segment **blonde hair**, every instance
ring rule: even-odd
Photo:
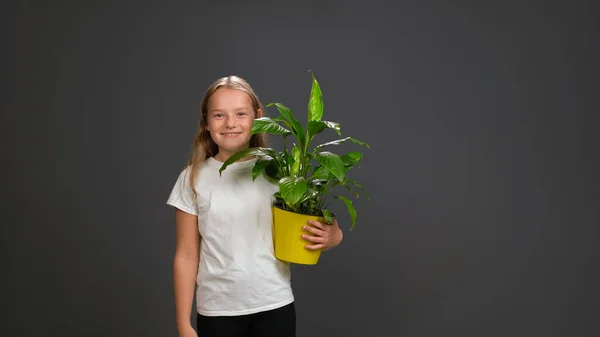
[[[196,134],[193,143],[190,156],[184,170],[190,167],[189,181],[193,194],[193,200],[195,201],[197,197],[197,193],[195,189],[195,183],[197,179],[199,165],[203,163],[207,158],[215,156],[218,152],[218,146],[212,139],[210,134],[207,129],[207,116],[209,100],[216,91],[221,88],[227,88],[244,91],[251,98],[253,110],[255,114],[255,118],[257,118],[259,109],[264,112],[263,106],[255,92],[247,81],[237,76],[229,76],[220,78],[211,84],[206,91],[202,101],[200,110],[201,114]],[[251,135],[249,147],[266,147],[266,137],[264,133]]]

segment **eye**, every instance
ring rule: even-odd
[[[238,112],[238,115],[242,116],[247,115],[247,113],[243,111],[239,111],[241,112]]]

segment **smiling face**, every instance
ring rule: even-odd
[[[218,147],[219,151],[214,158],[220,161],[224,161],[230,156],[236,152],[249,147],[251,136],[251,132],[254,119],[262,116],[262,110],[254,111],[251,98],[244,91],[223,87],[214,92],[209,101],[207,115],[207,130]]]

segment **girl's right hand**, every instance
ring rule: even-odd
[[[191,325],[187,327],[179,333],[179,337],[198,337],[197,333]]]

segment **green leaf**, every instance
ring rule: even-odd
[[[317,188],[318,188],[321,186],[322,186],[328,182],[328,180],[326,179],[315,178],[311,178],[310,180],[309,178],[309,184],[314,187]]]
[[[323,106],[322,93],[318,82],[315,77],[311,71],[312,81],[312,85],[310,94],[309,98],[308,109],[308,121],[320,121],[323,115],[323,111],[324,107]]]
[[[308,134],[308,138],[306,138],[310,141],[316,135],[320,133],[324,130],[329,128],[335,130],[338,135],[341,136],[340,124],[335,122],[325,121],[309,121],[307,125]]]
[[[371,147],[366,143],[358,140],[352,137],[346,137],[341,139],[340,139],[321,144],[316,147],[315,147],[314,151],[317,151],[322,148],[326,146],[334,145],[338,145],[345,142],[349,140],[356,144],[361,145],[363,145],[369,148]]]
[[[321,194],[318,196],[320,200],[321,199],[323,198],[323,194],[327,192],[330,189],[328,185],[328,181],[326,180],[313,180],[312,182],[316,191],[317,191]]]
[[[325,151],[315,154],[315,159],[330,172],[342,183],[345,179],[345,175],[344,164],[339,156],[335,154],[330,152]]]
[[[282,152],[278,152],[276,158],[277,159],[267,166],[265,170],[270,176],[278,180],[282,177],[289,175],[288,168],[288,162],[286,156],[289,156]]]
[[[311,178],[314,179],[329,180],[330,174],[329,170],[325,167],[322,165],[320,165],[316,167],[312,174]]]
[[[263,160],[257,161],[252,169],[252,177],[253,181],[263,172],[264,172],[266,166],[270,164],[273,159],[268,159],[270,160]]]
[[[301,157],[301,152],[299,148],[298,148],[295,143],[292,149],[291,154],[291,155],[293,159],[293,163],[291,166],[290,171],[290,175],[295,176],[298,172],[300,168],[301,160],[300,155]]]
[[[345,187],[348,191],[354,194],[356,198],[359,198],[359,194],[355,191],[348,185],[344,183],[341,183],[337,182],[331,187],[340,186]]]
[[[361,153],[357,152],[350,152],[341,156],[340,157],[346,166],[352,166],[356,164],[361,160],[363,156]]]
[[[335,199],[337,199],[341,200],[345,203],[349,213],[351,217],[352,222],[350,230],[352,230],[354,227],[356,222],[356,218],[357,214],[352,202],[352,201],[342,196],[336,196]]]
[[[310,199],[314,200],[318,195],[320,193],[315,189],[307,188],[307,192],[304,195],[298,202],[299,203],[301,203],[309,200]]]
[[[329,210],[325,209],[323,211],[322,209],[323,216],[324,216],[327,223],[330,224],[332,223],[333,219],[333,215]]]
[[[284,171],[285,167],[280,160],[271,160],[267,165],[264,170],[267,175],[268,176],[278,181],[282,178],[282,177],[287,175],[287,171]]]
[[[266,106],[268,107],[275,106],[278,110],[283,118],[285,123],[292,129],[291,132],[295,135],[299,142],[299,147],[303,147],[305,143],[305,131],[301,124],[293,115],[290,109],[284,105],[280,103],[271,103]]]
[[[219,170],[220,175],[226,168],[226,167],[239,160],[251,156],[255,156],[253,155],[259,156],[263,158],[275,158],[276,156],[275,151],[269,148],[255,147],[253,148],[248,148],[235,153],[231,156],[224,162]]]
[[[274,120],[268,117],[262,117],[254,120],[251,133],[253,134],[262,133],[266,133],[264,132],[275,134],[280,134],[286,136],[292,134],[292,132],[284,127],[280,125]]]
[[[279,186],[282,198],[284,199],[286,203],[293,206],[297,204],[303,197],[307,191],[308,185],[307,181],[300,177],[283,177],[279,182]]]
[[[310,162],[306,163],[304,163],[305,167],[302,172],[306,174],[303,175],[306,177],[312,168],[312,166]],[[309,158],[308,162],[310,160]]]
[[[339,123],[330,121],[321,121],[327,125],[327,128],[333,129],[338,135],[339,136],[341,136],[341,128]]]
[[[314,135],[318,134],[327,128],[327,126],[324,122],[320,121],[309,121],[307,125],[308,137],[309,140],[313,138],[315,136]]]
[[[361,190],[366,196],[368,201],[370,201],[370,197],[363,187],[360,184],[353,180],[349,179],[347,179],[346,182],[352,184]]]

